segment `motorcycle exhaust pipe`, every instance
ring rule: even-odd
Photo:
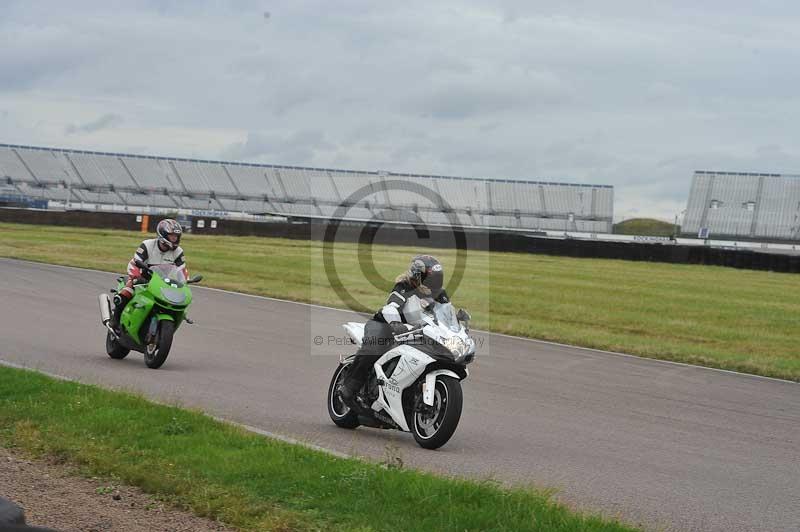
[[[107,294],[103,293],[98,296],[99,308],[100,308],[101,320],[104,325],[108,323],[111,319],[111,312],[110,307],[111,303]]]

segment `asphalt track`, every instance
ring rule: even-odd
[[[333,426],[324,407],[328,382],[340,353],[351,351],[326,337],[342,337],[340,323],[358,318],[343,311],[199,288],[190,314],[198,324],[181,327],[164,368],[150,371],[136,352],[120,362],[106,357],[95,296],[113,285],[113,274],[0,259],[0,360],[110,387],[136,391],[158,400],[202,409],[210,414],[348,454],[381,459],[389,445],[397,446],[407,466],[449,474],[556,488],[560,499],[581,509],[600,512],[652,530],[742,531],[747,530],[800,531],[800,386],[792,383],[489,334],[476,334],[482,346],[464,388],[465,410],[454,439],[438,452],[419,449],[409,434],[369,429],[346,431]],[[321,346],[314,345],[315,336],[324,338]]]

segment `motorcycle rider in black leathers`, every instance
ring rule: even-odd
[[[394,335],[408,332],[402,312],[409,297],[416,294],[420,299],[430,298],[439,303],[448,303],[449,299],[443,287],[444,274],[442,265],[435,257],[428,255],[418,255],[413,258],[408,270],[397,278],[385,306],[366,323],[361,347],[357,352],[348,374],[338,389],[344,403],[352,409],[358,410],[355,397],[368,377],[369,371],[377,360],[394,345]]]

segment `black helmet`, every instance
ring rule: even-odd
[[[438,297],[443,288],[444,273],[442,264],[434,257],[430,255],[418,255],[412,259],[408,274],[410,279],[418,286],[422,284],[430,289],[433,297]]]
[[[176,249],[179,245],[182,232],[182,227],[178,222],[172,219],[164,219],[158,223],[156,232],[158,237],[158,243],[167,248],[172,250]]]

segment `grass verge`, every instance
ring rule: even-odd
[[[680,228],[671,223],[665,221],[649,218],[633,218],[614,224],[614,234],[633,235],[658,236],[671,236],[680,232]]]
[[[471,310],[476,328],[565,343],[800,381],[800,355],[795,340],[800,321],[800,275],[715,267],[545,256],[541,255],[468,251],[464,281],[452,296],[455,304]],[[191,272],[205,274],[204,285],[338,307],[344,306],[323,271],[321,242],[266,238],[186,235],[183,242]],[[143,236],[135,232],[10,224],[0,224],[0,256],[121,272]],[[365,280],[357,244],[336,244],[335,260],[342,284],[354,297],[373,309],[382,306],[393,279],[419,249],[373,245],[374,272]],[[448,272],[452,272],[457,258],[454,250],[435,250]]]
[[[502,489],[492,483],[441,478],[429,474],[334,457],[302,447],[258,436],[195,412],[151,403],[140,397],[81,384],[56,380],[34,372],[0,366],[0,443],[32,454],[52,456],[81,467],[86,474],[109,476],[127,484],[134,485],[203,516],[212,517],[242,529],[275,530],[421,531],[454,530],[620,531],[633,529],[596,517],[579,515],[551,501],[546,493],[528,489]]]

